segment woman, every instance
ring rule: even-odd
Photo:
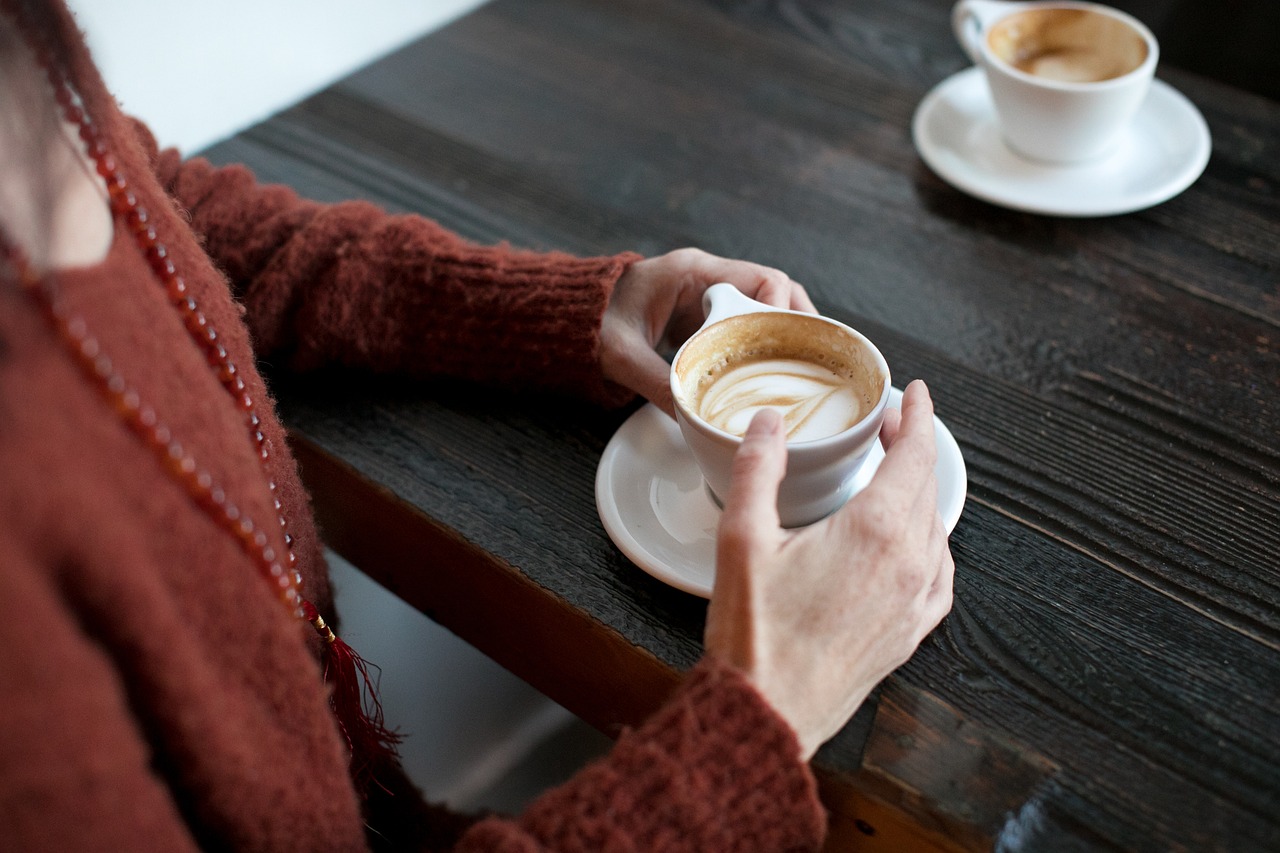
[[[642,394],[670,411],[665,364],[654,346],[697,325],[702,290],[724,279],[763,301],[812,310],[804,290],[778,271],[685,249],[647,260],[631,254],[587,259],[474,246],[419,216],[392,217],[364,203],[321,205],[255,182],[247,170],[181,160],[118,112],[61,2],[0,0],[0,598],[9,611],[0,624],[0,835],[12,849],[569,849],[816,849],[826,822],[805,762],[940,620],[950,606],[952,562],[936,511],[931,403],[922,384],[914,382],[881,434],[888,453],[873,483],[836,516],[799,532],[780,530],[774,505],[786,451],[776,416],[760,415],[745,438],[719,532],[716,584],[707,619],[706,654],[663,708],[602,759],[513,819],[472,820],[426,805],[386,755],[386,734],[359,713],[359,670],[326,623],[332,600],[317,532],[255,359],[307,370],[338,364],[417,377],[442,376],[583,395],[609,406]]]

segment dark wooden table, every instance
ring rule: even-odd
[[[957,566],[954,612],[814,763],[833,817],[833,849],[861,841],[867,848],[1280,850],[1280,104],[1170,65],[1158,74],[1201,107],[1214,137],[1207,172],[1181,196],[1139,214],[1077,221],[1012,212],[967,197],[936,178],[913,150],[909,128],[914,108],[931,87],[966,64],[950,35],[946,0],[748,2],[669,0],[498,0],[209,152],[320,199],[370,198],[395,210],[421,211],[476,239],[594,254],[633,249],[651,254],[688,244],[781,267],[805,284],[821,309],[869,333],[887,355],[898,384],[924,376],[968,463],[969,501],[952,540]],[[615,550],[596,515],[592,483],[602,449],[626,414],[534,399],[485,400],[470,390],[332,376],[276,381],[331,544],[388,587],[606,732],[640,719],[698,656],[706,603],[649,578]]]

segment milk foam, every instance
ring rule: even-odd
[[[710,381],[700,395],[698,413],[702,419],[721,430],[742,436],[754,415],[763,408],[773,408],[783,416],[788,441],[809,441],[834,435],[856,424],[866,406],[854,382],[821,365],[796,359],[772,358],[753,361],[732,367]]]

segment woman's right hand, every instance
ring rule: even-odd
[[[871,483],[836,514],[805,528],[787,531],[779,526],[775,497],[786,466],[785,440],[776,413],[763,412],[755,418],[735,459],[732,485],[718,531],[716,577],[706,625],[706,651],[743,671],[758,690],[796,731],[805,761],[851,717],[878,682],[904,662],[951,608],[954,564],[937,509],[936,454],[932,402],[923,381],[907,386],[901,411],[887,410],[881,438],[887,453]]]

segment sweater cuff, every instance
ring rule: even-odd
[[[456,258],[436,258],[433,273],[441,279],[457,283],[469,310],[457,313],[455,326],[431,330],[435,341],[429,369],[461,377],[498,383],[513,388],[540,388],[615,408],[633,400],[635,393],[603,378],[600,357],[602,319],[618,279],[641,255],[629,252],[611,256],[582,258],[560,253],[534,253],[499,247],[475,250],[476,258],[461,251]],[[451,344],[440,345],[441,336]]]
[[[738,670],[708,658],[696,666],[669,701],[640,728],[624,733],[607,758],[580,772],[571,782],[544,795],[521,817],[518,834],[535,845],[515,844],[515,827],[493,819],[478,826],[467,840],[496,849],[606,850],[617,849],[690,851],[748,849],[791,851],[818,850],[826,832],[826,818],[812,773],[800,759],[800,747],[795,734]]]

